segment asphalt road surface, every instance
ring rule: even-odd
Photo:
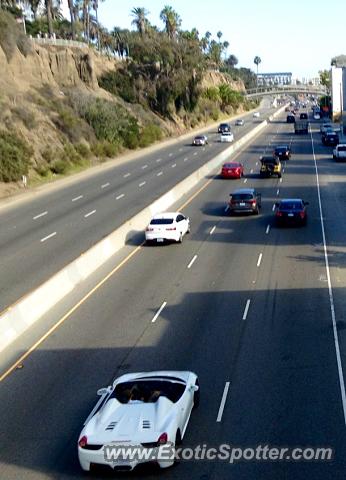
[[[96,389],[109,385],[113,378],[125,372],[161,369],[189,369],[200,375],[201,405],[192,415],[182,444],[188,447],[230,445],[247,448],[267,445],[282,448],[330,447],[335,455],[331,461],[241,461],[237,462],[197,460],[186,461],[162,472],[149,467],[118,478],[131,478],[269,480],[344,480],[346,473],[346,434],[341,366],[345,364],[346,261],[344,207],[345,165],[333,162],[330,148],[322,147],[317,129],[311,135],[293,136],[292,126],[277,120],[237,157],[245,164],[246,178],[239,180],[212,179],[183,209],[192,221],[192,230],[181,245],[144,246],[72,313],[61,326],[34,350],[18,368],[0,382],[0,476],[2,480],[23,479],[31,480],[117,477],[115,473],[84,475],[78,464],[76,444],[83,423],[97,400]],[[310,202],[307,227],[277,228],[273,221],[273,203],[283,197],[300,197]],[[228,217],[225,208],[229,193],[240,186],[255,186],[262,194],[262,210],[259,216]],[[282,181],[276,178],[260,179],[258,160],[260,154],[278,144],[292,142],[293,157],[286,163]],[[321,225],[323,219],[329,264],[326,270],[324,240]],[[58,307],[50,312],[51,319],[58,320]],[[153,323],[156,314],[165,301],[166,305]],[[322,216],[320,210],[317,184],[320,189]],[[18,343],[11,346],[11,353],[18,347]],[[318,183],[314,158],[318,169]]]
[[[0,248],[1,266],[0,289],[0,312],[27,293],[32,290],[104,237],[113,231],[129,218],[137,213],[167,191],[184,178],[230,145],[219,141],[219,135],[214,131],[208,132],[209,144],[205,147],[191,147],[192,138],[175,144],[143,155],[134,161],[123,163],[72,184],[69,181],[67,186],[12,207],[0,210]],[[245,125],[241,127],[233,126],[235,141],[252,129],[273,111],[267,104],[261,110],[263,118],[253,119],[251,114],[244,115]]]

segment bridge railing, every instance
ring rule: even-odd
[[[260,86],[256,88],[246,90],[245,95],[247,96],[251,95],[253,96],[268,93],[268,94],[273,93],[277,94],[284,93],[312,93],[325,94],[327,89],[323,86],[305,85],[274,85],[272,86]]]

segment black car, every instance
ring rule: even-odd
[[[335,132],[326,132],[326,133],[322,135],[322,141],[323,145],[330,146],[335,146],[339,144],[339,135]]]
[[[306,225],[307,221],[307,211],[306,207],[309,203],[297,198],[286,198],[288,199],[283,199],[275,204],[276,208],[275,212],[275,216],[276,222],[278,226],[291,225]]]
[[[231,127],[229,123],[221,123],[218,128],[218,133],[232,132],[231,131]]]
[[[289,114],[288,116],[287,114],[286,121],[288,123],[295,123],[295,115],[293,114]]]
[[[289,160],[291,156],[291,150],[289,146],[287,145],[279,145],[281,146],[277,146],[274,151],[273,154],[274,157],[278,157],[280,160]]]
[[[307,120],[308,118],[308,114],[306,112],[302,112],[300,115],[300,119]]]

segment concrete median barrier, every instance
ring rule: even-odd
[[[0,352],[8,346],[26,330],[89,276],[108,260],[128,242],[130,232],[143,231],[154,214],[167,210],[202,179],[211,173],[233,154],[240,149],[244,144],[257,135],[268,125],[268,121],[264,120],[238,141],[233,144],[179,183],[169,191],[126,222],[109,235],[100,241],[54,275],[40,286],[20,299],[0,315]],[[270,122],[280,114],[284,106],[268,118]]]

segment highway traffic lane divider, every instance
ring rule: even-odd
[[[268,125],[268,121],[264,120],[252,130],[236,142],[187,177],[170,190],[119,227],[114,231],[78,257],[34,290],[24,296],[0,314],[0,353],[54,306],[107,261],[117,252],[128,243],[130,239],[141,231],[143,232],[153,215],[166,210],[176,202],[199,182],[227,160],[231,154],[237,151],[247,142],[256,136]],[[285,107],[283,107],[269,117],[269,122],[281,113]]]

